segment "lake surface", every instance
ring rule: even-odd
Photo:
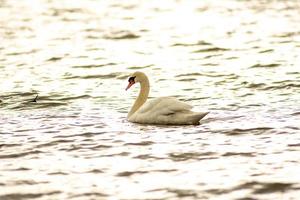
[[[300,25],[300,1],[249,1],[227,0],[178,1],[174,0],[157,1],[30,0],[0,0],[0,140],[0,200],[25,199],[83,199],[220,199],[249,200],[300,199]],[[151,85],[150,97],[173,96],[194,106],[195,110],[211,112],[202,121],[201,126],[163,126],[141,125],[127,122],[126,116],[139,90],[138,85],[125,92],[128,76],[136,70],[148,73]]]

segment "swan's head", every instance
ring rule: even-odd
[[[126,88],[127,91],[131,86],[135,84],[135,83],[142,82],[145,80],[147,80],[147,76],[142,72],[135,72],[129,77],[128,82],[129,82],[127,87]]]

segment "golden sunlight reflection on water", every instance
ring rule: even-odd
[[[299,1],[239,1],[235,0],[219,1],[112,1],[2,0],[0,8],[0,35],[2,39],[0,45],[0,113],[0,171],[0,199],[207,199],[299,199],[299,154],[300,140],[299,135],[300,73],[298,64],[300,59]],[[199,126],[159,126],[134,124],[127,121],[126,116],[139,90],[137,84],[129,91],[125,91],[128,75],[137,70],[148,74],[151,85],[150,98],[162,96],[173,96],[190,104],[198,111],[211,111]],[[33,101],[38,93],[37,102]]]

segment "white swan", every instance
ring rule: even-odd
[[[128,81],[129,83],[126,89],[127,90],[134,84],[139,82],[141,87],[140,93],[127,116],[127,120],[131,122],[139,123],[144,124],[153,124],[176,125],[199,125],[200,123],[199,121],[209,113],[207,112],[195,112],[191,111],[192,106],[189,105],[172,97],[162,97],[151,100],[146,102],[149,92],[150,88],[149,81],[146,75],[142,72],[134,72],[130,77]]]

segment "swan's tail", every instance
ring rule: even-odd
[[[194,113],[191,118],[193,119],[191,121],[193,125],[198,125],[201,123],[199,121],[206,116],[209,112],[196,112],[198,113]]]

